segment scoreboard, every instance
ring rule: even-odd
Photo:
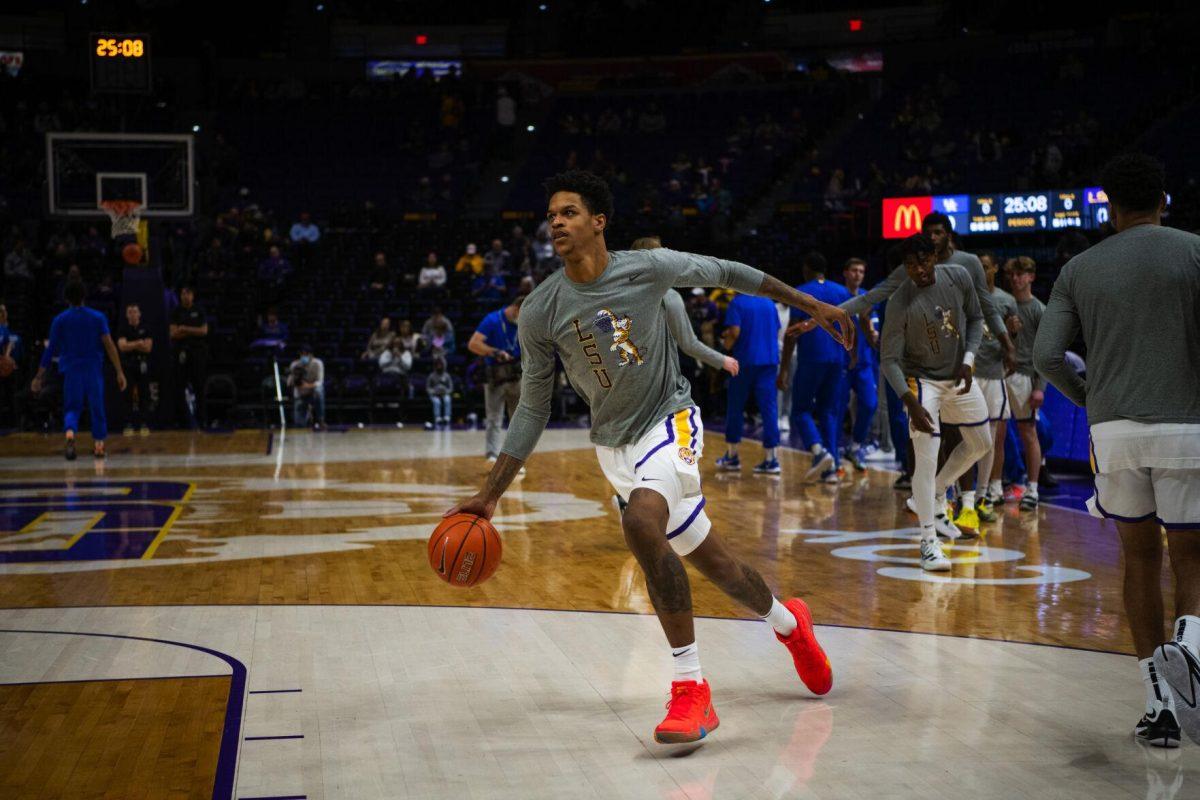
[[[887,239],[903,238],[920,231],[921,219],[931,211],[940,211],[950,218],[953,229],[961,234],[986,234],[1065,230],[1072,228],[1095,230],[1109,220],[1108,198],[1100,187],[1007,193],[904,197],[883,199],[882,235]]]
[[[92,89],[93,93],[149,94],[152,88],[149,40],[145,34],[92,33],[89,39],[88,52]]]

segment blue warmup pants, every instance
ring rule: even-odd
[[[843,381],[844,365],[840,362],[802,362],[798,362],[793,384],[792,411],[791,418],[792,430],[798,432],[806,448],[811,449],[814,444],[821,444],[833,455],[835,467],[839,459],[839,411],[842,405],[839,394]]]
[[[903,403],[890,384],[885,384],[890,433],[897,461],[900,463],[902,472],[907,469],[909,438],[909,420]]]
[[[90,415],[93,440],[102,441],[107,438],[107,423],[105,409],[103,368],[99,365],[92,367],[80,367],[68,368],[64,374],[64,431],[78,431],[80,417],[84,409],[85,399]]]
[[[735,444],[741,441],[744,422],[744,412],[748,398],[753,394],[763,419],[763,448],[773,448],[778,446],[780,438],[778,421],[776,379],[778,372],[778,364],[742,366],[738,375],[730,378],[728,382],[728,405],[726,419],[726,441]]]
[[[856,414],[852,437],[853,443],[858,446],[865,445],[878,404],[878,387],[874,366],[865,366],[846,371],[844,385],[839,394],[841,410],[838,415],[840,432],[840,420],[844,418],[848,406],[850,390],[854,391],[856,398]]]

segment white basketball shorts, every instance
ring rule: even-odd
[[[1090,429],[1092,467],[1095,474],[1095,494],[1088,502],[1088,509],[1094,515],[1126,522],[1135,522],[1156,519],[1168,529],[1200,529],[1200,424],[1170,423],[1141,423],[1128,420],[1115,420],[1094,425]]]

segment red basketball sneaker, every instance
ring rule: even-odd
[[[792,612],[797,621],[797,627],[789,636],[783,637],[776,632],[776,636],[788,649],[792,655],[798,675],[809,690],[818,695],[823,695],[829,692],[832,686],[832,669],[828,658],[816,638],[812,625],[811,614],[806,604],[800,598],[792,598],[782,604]]]
[[[654,738],[658,743],[682,743],[693,742],[703,738],[718,727],[719,721],[711,701],[711,691],[710,686],[706,680],[698,683],[694,681],[672,681],[671,698],[666,705],[668,711],[666,717],[655,729]]]

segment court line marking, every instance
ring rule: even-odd
[[[293,735],[278,735],[256,736],[248,736],[244,737],[243,741],[257,741],[276,740],[299,739],[306,738],[301,734],[295,734]]]
[[[433,604],[334,604],[284,603],[257,605],[197,603],[193,604],[146,605],[97,605],[0,607],[0,611],[55,611],[67,609],[118,609],[126,611],[133,609],[192,608],[238,608],[249,609],[310,607],[317,608],[428,608],[486,611],[493,610],[589,614],[608,614],[628,616],[655,617],[651,612],[612,610],[569,609],[523,606],[484,606]],[[815,623],[815,627],[821,627],[918,635],[1072,650],[1081,652],[1133,657],[1131,652],[1082,647],[1073,645],[959,634],[906,630],[898,628],[853,625],[841,623]],[[694,613],[694,619],[762,623],[760,618],[719,616]]]
[[[162,680],[178,680],[209,678],[229,678],[231,674],[206,674],[204,675],[183,675],[175,676],[171,675],[130,677],[69,679],[57,680],[34,681],[0,682],[0,686],[27,686],[103,682]]]
[[[174,508],[171,514],[165,522],[159,532],[141,556],[141,560],[147,560],[151,559],[175,522],[181,516],[184,506],[191,498],[196,488],[196,482],[190,481],[186,483],[188,487],[181,499],[173,503]]]
[[[0,628],[0,633],[16,633],[98,637],[150,642],[170,645],[198,651],[218,658],[228,664],[232,670],[230,687],[214,779],[212,800],[232,800],[237,775],[239,746],[245,708],[245,693],[247,669],[241,661],[225,653],[199,645],[169,640],[128,635],[91,632],[36,629],[16,629]]]
[[[257,694],[267,694],[290,693],[297,693],[302,692],[302,689],[297,688],[293,689],[285,689],[263,690],[251,690],[247,693],[252,695]]]

